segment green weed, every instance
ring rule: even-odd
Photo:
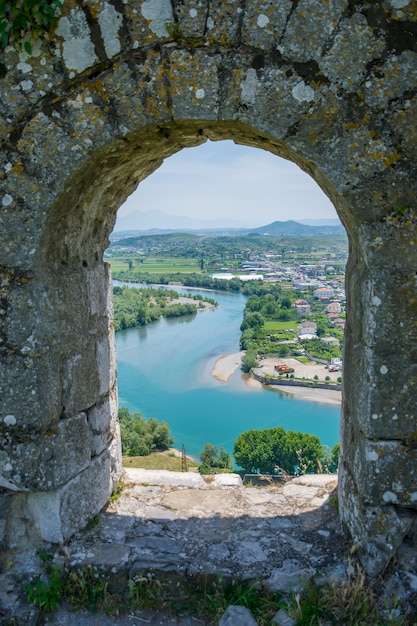
[[[283,607],[299,626],[319,626],[323,625],[352,626],[416,626],[415,622],[401,616],[395,605],[391,608],[381,604],[373,585],[369,583],[359,567],[349,566],[347,580],[317,585],[310,581],[302,591],[293,594],[287,603],[278,594],[269,592],[263,587],[261,581],[250,581],[232,580],[215,576],[204,576],[192,581],[185,578],[180,574],[161,575],[144,571],[138,573],[126,583],[125,591],[120,597],[111,595],[108,588],[109,578],[106,570],[89,565],[78,570],[61,572],[57,565],[51,565],[47,562],[48,581],[39,580],[26,586],[29,600],[39,606],[44,613],[56,610],[61,598],[65,598],[72,608],[119,614],[124,611],[163,610],[170,614],[191,616],[202,623],[217,623],[229,605],[245,606],[250,610],[259,626],[271,626],[274,615]]]
[[[121,496],[124,486],[123,480],[120,478],[116,489],[117,490],[113,491],[110,497],[110,502],[114,502],[118,500]]]
[[[167,583],[163,580],[158,580],[152,573],[139,573],[134,578],[129,581],[129,592],[130,604],[133,609],[146,609],[161,608],[166,602],[168,597],[169,587]]]
[[[409,623],[415,623],[406,621],[404,617],[397,617],[391,614],[389,618],[386,617],[386,611],[380,604],[378,597],[372,584],[368,582],[364,574],[359,567],[355,568],[350,565],[347,580],[333,584],[329,582],[321,586],[311,583],[301,592],[293,595],[287,609],[290,615],[296,619],[297,626],[312,626],[326,624],[353,626],[385,626],[389,624],[393,626],[404,626]]]
[[[98,516],[94,516],[89,522],[86,527],[86,530],[90,531],[91,530],[95,528],[99,523],[99,518]]]
[[[35,604],[44,612],[51,612],[57,609],[61,596],[63,583],[61,571],[57,565],[53,565],[50,569],[47,583],[40,579],[37,580],[33,583],[27,584],[25,588],[29,601]]]
[[[73,609],[86,609],[94,612],[100,609],[104,609],[107,603],[109,595],[108,592],[108,584],[106,572],[103,568],[99,568],[89,565],[79,569],[67,573],[63,587],[63,594]]]

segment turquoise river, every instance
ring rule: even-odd
[[[141,413],[147,418],[153,417],[168,422],[177,449],[184,445],[188,455],[198,458],[206,442],[225,448],[229,453],[233,453],[233,444],[239,434],[247,430],[282,426],[287,430],[301,431],[317,435],[322,443],[332,447],[339,439],[339,406],[297,399],[282,392],[266,388],[258,389],[247,386],[244,375],[238,369],[226,384],[211,377],[211,370],[219,357],[239,351],[240,328],[246,297],[235,293],[198,291],[175,287],[176,291],[186,294],[197,294],[213,297],[219,304],[218,309],[204,311],[192,316],[160,321],[141,328],[130,329],[116,333],[118,373],[119,405]]]

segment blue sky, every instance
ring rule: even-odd
[[[159,211],[166,215],[172,215],[219,223],[226,219],[238,226],[261,226],[276,220],[327,219],[338,218],[331,202],[314,181],[294,164],[262,150],[237,145],[230,141],[208,142],[196,148],[185,149],[165,160],[159,169],[141,183],[137,189],[119,210],[118,217],[119,229],[138,228],[143,213]],[[148,213],[145,228],[161,227],[161,224],[149,225],[153,221],[158,222],[162,217]]]

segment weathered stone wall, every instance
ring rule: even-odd
[[[0,224],[1,305],[0,310],[0,394],[2,513],[5,540],[19,545],[41,539],[63,541],[100,509],[117,481],[120,465],[116,417],[116,377],[108,271],[102,260],[117,209],[140,181],[154,171],[166,157],[185,147],[227,138],[289,158],[310,174],[333,201],[351,240],[347,281],[348,297],[340,481],[341,519],[357,544],[369,574],[382,570],[402,543],[413,541],[417,508],[415,398],[416,369],[416,174],[417,2],[405,0],[366,3],[352,0],[224,0],[66,1],[52,41],[35,46],[33,57],[8,48],[0,56],[1,207]]]

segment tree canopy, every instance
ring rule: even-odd
[[[324,452],[320,440],[317,436],[299,432],[286,431],[281,427],[271,429],[257,430],[250,430],[240,434],[234,444],[233,454],[238,465],[248,473],[259,473],[272,474],[284,472],[289,474],[308,473],[314,473],[320,471],[323,465]]]
[[[222,446],[219,448],[210,443],[206,443],[204,448],[200,454],[201,466],[200,464],[199,470],[201,474],[207,474],[211,473],[213,469],[217,468],[222,469],[231,469],[233,465],[231,457],[223,448]]]
[[[113,290],[114,314],[114,323],[115,331],[122,330],[137,326],[144,326],[163,317],[176,317],[195,314],[200,307],[201,309],[203,301],[212,304],[216,306],[218,304],[211,298],[203,297],[199,295],[191,295],[186,298],[196,302],[178,303],[172,303],[181,296],[177,291],[158,288],[135,288],[115,286]]]
[[[131,413],[128,408],[119,408],[118,414],[121,432],[122,454],[126,456],[146,456],[157,450],[166,450],[172,445],[174,441],[170,434],[169,428],[167,422],[160,422],[154,418],[145,419],[140,412]]]

